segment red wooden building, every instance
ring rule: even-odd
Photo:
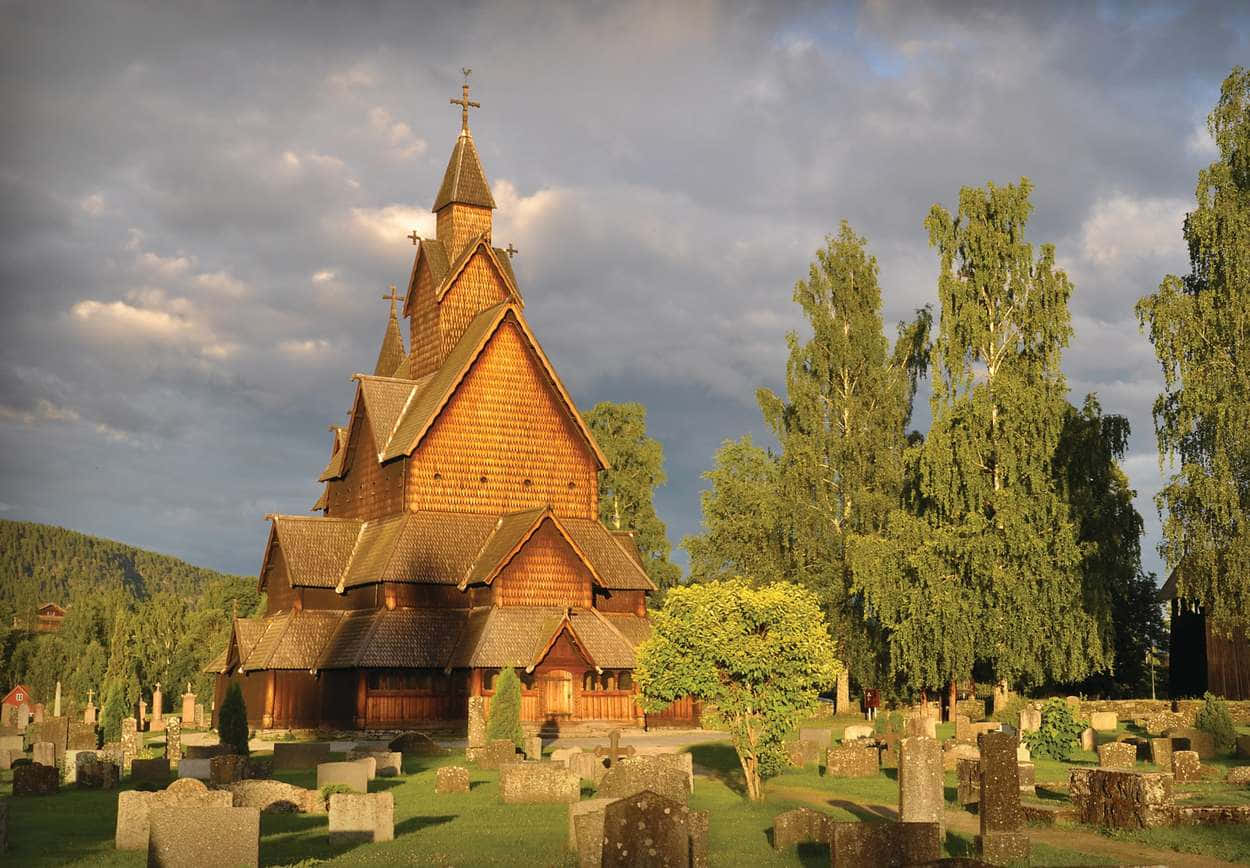
[[[393,292],[390,318],[372,374],[356,374],[349,423],[336,428],[316,517],[273,514],[259,579],[269,604],[264,618],[236,621],[229,643],[214,663],[217,708],[230,681],[242,684],[251,724],[262,727],[390,728],[441,725],[465,720],[469,695],[491,696],[495,677],[502,667],[515,667],[523,679],[523,720],[547,728],[585,721],[643,722],[632,677],[637,645],[649,634],[645,598],[653,589],[630,534],[610,531],[598,519],[598,476],[607,461],[525,319],[523,298],[506,251],[493,245],[493,199],[468,128],[468,86],[464,86],[462,126],[434,204],[438,237],[419,240],[402,308],[410,343],[406,350]],[[690,719],[692,708],[678,708],[667,718]]]

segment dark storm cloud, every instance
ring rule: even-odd
[[[528,317],[584,409],[601,400],[642,400],[666,449],[670,482],[657,499],[674,541],[697,528],[699,477],[722,439],[763,432],[752,394],[758,385],[778,386],[785,368],[784,332],[800,325],[789,296],[824,234],[848,217],[879,256],[890,324],[934,297],[935,262],[921,224],[934,201],[953,206],[960,186],[1029,176],[1036,185],[1032,238],[1055,243],[1076,284],[1073,342],[1065,363],[1075,401],[1097,391],[1106,411],[1127,413],[1135,428],[1128,468],[1155,543],[1158,528],[1149,498],[1160,484],[1149,411],[1159,384],[1152,353],[1132,318],[1133,301],[1186,263],[1179,229],[1199,168],[1213,156],[1201,125],[1229,68],[1247,55],[1247,17],[1237,4],[869,4],[844,7],[702,3],[415,6],[408,4],[7,4],[0,13],[0,291],[0,431],[3,515],[65,524],[233,570],[255,570],[267,512],[307,510],[329,445],[325,425],[341,420],[353,393],[349,373],[370,368],[385,319],[384,288],[406,281],[412,250],[406,232],[433,233],[428,209],[454,139],[460,65],[474,66],[474,133],[497,198],[496,238],[514,242]]]

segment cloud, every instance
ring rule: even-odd
[[[1114,267],[1130,259],[1169,256],[1185,248],[1181,230],[1186,213],[1192,206],[1189,201],[1176,198],[1143,198],[1118,193],[1097,201],[1082,227],[1082,252],[1094,265]]]
[[[394,249],[409,234],[415,230],[420,237],[433,237],[435,233],[435,216],[426,209],[402,204],[392,204],[377,208],[352,208],[349,213],[349,228],[369,244]]]
[[[415,135],[408,124],[397,120],[385,109],[376,105],[368,111],[369,122],[374,132],[380,135],[395,155],[405,159],[423,155],[427,149],[427,142]]]
[[[52,422],[75,423],[79,421],[80,417],[77,411],[71,408],[60,407],[43,398],[36,400],[34,407],[26,410],[22,410],[0,404],[0,421],[28,426],[38,425]]]

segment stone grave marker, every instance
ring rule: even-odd
[[[348,762],[354,762],[365,768],[367,780],[374,780],[376,776],[377,761],[371,754],[366,756],[354,758],[348,757]]]
[[[98,748],[98,737],[96,728],[94,724],[81,723],[76,721],[70,721],[67,730],[66,750],[94,750]]]
[[[905,725],[905,734],[910,737],[921,737],[936,738],[936,732],[937,718],[931,714],[925,715],[918,714],[907,718]]]
[[[580,747],[569,747],[567,748],[557,748],[552,751],[549,756],[549,761],[555,764],[561,765],[567,768],[570,767],[570,757],[574,754],[583,752]]]
[[[580,751],[569,755],[568,760],[569,769],[583,779],[589,780],[597,786],[601,781],[607,770],[604,759],[591,752]]]
[[[898,770],[899,794],[899,821],[904,822],[937,823],[940,828],[940,836],[944,831],[943,811],[944,807],[943,769],[941,745],[935,739],[924,737],[903,738],[900,747],[900,762]]]
[[[20,735],[0,735],[0,749],[21,752],[24,750],[24,738]]]
[[[504,739],[492,740],[486,747],[479,749],[476,759],[478,766],[484,769],[498,769],[505,765],[518,761],[515,745],[511,741]]]
[[[400,775],[402,771],[402,753],[398,751],[373,751],[356,749],[348,752],[347,759],[354,760],[369,758],[375,762],[374,774],[378,777],[391,777]]]
[[[568,848],[576,852],[579,868],[599,868],[602,864],[604,833],[604,814],[606,807],[617,800],[605,798],[593,798],[568,805]]]
[[[941,841],[937,824],[930,823],[870,823],[847,821],[834,821],[829,824],[830,834],[831,864],[836,868],[898,868],[907,865],[922,865],[937,861],[941,856]]]
[[[862,746],[858,744],[844,744],[833,748],[826,752],[825,775],[833,777],[871,777],[878,774],[879,755],[875,746]]]
[[[437,768],[436,775],[435,794],[451,793],[470,792],[470,780],[468,771],[465,767],[451,766]]]
[[[819,763],[821,750],[817,742],[802,740],[789,742],[786,745],[786,754],[789,765],[796,768],[800,768]]]
[[[975,744],[976,739],[971,727],[971,721],[969,717],[965,715],[957,714],[955,717],[955,737],[957,742]]]
[[[545,803],[571,803],[580,800],[580,778],[572,772],[549,763],[525,762],[507,764],[500,769],[499,783],[501,800],[506,804]]]
[[[1231,767],[1228,771],[1225,779],[1227,783],[1234,785],[1250,785],[1250,766]]]
[[[18,705],[17,710],[16,725],[18,730],[24,732],[30,723],[31,713],[31,708],[28,703],[24,702]]]
[[[785,849],[806,843],[828,844],[830,840],[830,826],[831,818],[826,814],[807,808],[800,808],[775,815],[773,825],[773,849]]]
[[[135,785],[141,784],[154,785],[164,789],[171,781],[171,768],[169,760],[164,758],[146,759],[136,759],[132,761],[130,776]]]
[[[979,803],[980,783],[980,759],[960,758],[956,766],[957,784],[957,803],[963,807]]]
[[[820,750],[826,750],[832,746],[832,729],[828,728],[803,727],[799,729],[798,738],[799,741],[805,741],[814,742]]]
[[[523,751],[527,759],[534,760],[541,760],[542,756],[542,740],[540,735],[530,736],[525,738],[523,744]]]
[[[298,743],[276,742],[274,746],[273,755],[273,767],[275,771],[303,769],[315,769],[318,765],[328,761],[330,752],[330,744],[326,742]]]
[[[1110,732],[1115,731],[1118,725],[1118,720],[1115,712],[1097,711],[1090,713],[1090,727],[1096,731]]]
[[[194,728],[196,724],[195,712],[196,700],[196,695],[191,689],[190,683],[188,681],[186,692],[182,695],[181,718],[183,725],[190,728]]]
[[[613,729],[609,734],[609,744],[606,748],[602,746],[594,748],[594,755],[606,759],[609,769],[623,758],[632,757],[636,754],[636,749],[633,745],[623,748],[620,745],[621,730]]]
[[[478,696],[468,697],[468,713],[467,728],[468,744],[466,755],[467,761],[474,761],[477,752],[486,746],[487,742],[486,733],[486,723],[484,711],[484,697]]]
[[[1188,749],[1197,753],[1200,759],[1210,759],[1216,757],[1216,747],[1214,738],[1210,733],[1191,727],[1172,729],[1167,732],[1168,736],[1174,739],[1184,739],[1188,741]]]
[[[190,779],[205,782],[211,782],[212,768],[210,759],[182,759],[178,764],[178,779]],[[167,723],[173,722],[171,718]]]
[[[93,699],[94,691],[88,690],[88,699],[83,714],[83,723],[94,727],[97,722],[97,710],[93,703]]]
[[[147,702],[141,697],[138,701],[137,726],[140,731],[144,731],[147,720]]]
[[[278,780],[252,780],[248,779],[229,784],[227,788],[231,794],[233,807],[255,807],[262,813],[326,813],[326,804],[318,791],[299,787]]]
[[[207,724],[207,720],[205,714],[205,707],[203,703],[196,703],[195,708],[195,724],[197,728],[206,728]]]
[[[183,724],[181,720],[171,718],[167,720],[165,729],[166,739],[165,754],[171,765],[177,768],[183,756],[182,741],[182,732]]]
[[[60,773],[56,767],[35,763],[31,763],[13,767],[12,794],[15,797],[55,794],[59,789]]]
[[[45,709],[43,703],[35,703],[32,712],[32,717],[33,723],[38,724],[43,723],[45,715]]]
[[[1040,730],[1042,717],[1041,710],[1035,707],[1030,706],[1021,710],[1020,715],[1020,733],[1036,732]]]
[[[1083,751],[1095,752],[1097,747],[1097,741],[1096,732],[1092,727],[1088,727],[1080,733],[1080,746]]]
[[[597,789],[598,797],[622,799],[643,791],[649,791],[684,805],[688,800],[690,792],[686,774],[673,765],[656,756],[638,756],[624,759],[607,769]]]
[[[1181,750],[1172,752],[1172,771],[1176,783],[1198,781],[1202,778],[1200,758],[1198,752]]]
[[[231,807],[233,798],[229,791],[210,790],[200,781],[189,778],[181,778],[171,783],[164,791],[148,792],[133,790],[118,793],[117,822],[115,836],[115,849],[147,851],[148,847],[151,815],[181,808],[196,810]]]
[[[400,752],[407,755],[418,756],[444,756],[450,752],[440,746],[424,733],[415,731],[403,733],[390,741],[387,749],[392,752]]]
[[[982,860],[999,866],[1027,860],[1029,853],[1028,835],[1021,831],[1024,817],[1020,802],[1019,771],[1016,755],[1017,739],[1015,735],[1004,733],[984,733],[979,739],[981,780],[978,808],[980,823],[979,847]]]
[[[1115,828],[1152,828],[1171,824],[1173,813],[1173,775],[1164,773],[1149,773],[1100,769],[1084,769],[1082,775],[1075,774],[1078,770],[1074,769],[1070,781],[1070,792],[1077,791],[1072,799],[1078,810],[1080,820],[1084,823]]]
[[[137,722],[132,716],[121,720],[121,766],[124,774],[129,775],[131,771],[131,764],[138,754],[140,749],[140,743],[137,731]]]
[[[172,806],[151,811],[149,819],[148,865],[169,868],[241,868],[259,865],[260,813],[255,807],[194,807]]]
[[[368,784],[367,769],[358,762],[328,762],[318,764],[316,768],[316,788],[319,790],[328,785],[343,785],[349,787],[357,793],[368,793]]]
[[[330,796],[328,835],[331,844],[389,841],[394,839],[394,814],[393,795],[389,792],[377,793],[335,793]]]
[[[1189,722],[1184,715],[1169,711],[1162,711],[1147,717],[1145,723],[1145,729],[1150,736],[1163,736],[1168,730],[1185,728]]]
[[[842,738],[842,743],[849,743],[861,739],[872,738],[874,734],[874,728],[869,725],[849,725],[844,728]]]
[[[1135,764],[1137,751],[1134,745],[1124,742],[1112,742],[1098,746],[1099,768],[1132,770]]]
[[[155,732],[159,732],[164,731],[163,704],[163,695],[160,682],[157,682],[156,686],[153,692],[152,707],[152,718],[150,724],[150,731]]]
[[[1018,762],[1019,778],[1019,790],[1023,794],[1035,795],[1036,781],[1036,768],[1034,763],[1030,762]]]
[[[666,866],[670,868],[687,868],[690,863],[690,832],[686,805],[650,791],[643,791],[615,801],[604,808],[602,859],[603,868],[639,868],[643,866]]]
[[[710,864],[709,847],[710,823],[710,813],[706,810],[689,810],[687,816],[687,820],[690,837],[690,860],[691,868],[709,868]]]
[[[56,767],[56,760],[55,745],[51,742],[41,741],[32,744],[32,761],[37,764],[45,766]]]
[[[77,751],[74,764],[75,770],[75,786],[80,789],[102,789],[111,790],[117,788],[120,777],[120,768],[115,762],[94,751]]]
[[[249,760],[247,756],[232,754],[223,754],[208,759],[210,773],[209,778],[211,786],[219,788],[247,779],[249,772]]]

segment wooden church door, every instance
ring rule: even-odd
[[[573,678],[570,672],[563,670],[552,670],[538,675],[541,715],[544,718],[572,715],[574,710],[573,697]]]

